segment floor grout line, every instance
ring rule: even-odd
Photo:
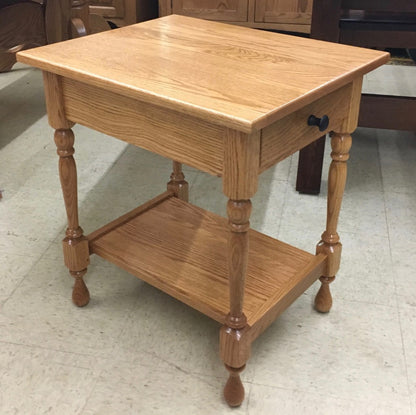
[[[386,192],[384,181],[384,178],[382,166],[382,159],[380,149],[380,138],[378,134],[378,130],[376,130],[377,144],[378,157],[380,170],[380,175],[382,183],[384,206],[385,217],[386,221],[386,225],[388,240],[392,273],[393,273],[392,278],[394,286],[396,310],[399,326],[401,341],[402,351],[404,362],[404,367],[406,375],[409,402],[411,410],[414,411],[414,410],[411,398],[411,391],[410,382],[407,359],[405,346],[403,334],[403,330],[398,296],[397,279],[396,269],[394,263],[392,251],[391,236],[390,223],[389,225],[387,205]]]

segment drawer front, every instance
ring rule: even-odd
[[[260,171],[263,171],[289,156],[332,130],[340,132],[339,130],[348,116],[351,103],[352,86],[349,84],[319,99],[263,129],[261,141]],[[314,125],[308,125],[308,120],[311,115],[321,119],[325,114],[329,119],[328,127],[324,131],[320,131],[319,127]]]
[[[172,13],[211,20],[222,21],[246,22],[247,20],[248,0],[225,0],[227,1],[219,0],[172,0]]]

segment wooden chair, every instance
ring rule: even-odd
[[[15,53],[20,50],[57,42],[76,36],[80,36],[89,33],[88,0],[0,0],[0,72],[9,71],[16,62]]]
[[[364,47],[385,48],[416,48],[416,2],[404,0],[330,0],[314,0],[312,16],[311,37],[317,39],[336,42]],[[362,94],[359,122],[359,126],[365,127],[416,131],[416,97],[367,94]],[[296,189],[302,193],[317,194],[320,190],[325,136],[300,151]]]

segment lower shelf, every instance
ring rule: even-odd
[[[165,193],[89,235],[90,251],[117,265],[152,285],[223,324],[229,309],[229,293],[227,273],[227,253],[228,227],[226,219],[173,197],[170,193]],[[259,333],[265,328],[321,275],[326,256],[322,255],[315,256],[250,229],[248,267],[245,288],[244,309],[249,325]]]

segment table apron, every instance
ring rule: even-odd
[[[88,127],[173,160],[180,162],[217,176],[223,176],[224,152],[224,138],[228,129],[194,117],[147,103],[68,78],[62,78],[62,90],[65,115],[68,120]],[[341,132],[347,124],[350,130],[352,106],[357,106],[356,102],[359,98],[359,90],[350,83],[264,128],[261,132],[260,145],[259,172],[264,171],[312,142],[329,131]],[[319,117],[326,115],[330,118],[329,128],[322,133],[317,127],[306,124],[310,114]]]
[[[218,126],[197,118],[147,103],[68,78],[62,78],[62,87],[65,115],[67,119],[101,132],[160,155],[196,168],[214,175],[221,176],[224,156],[224,145],[225,127]]]

